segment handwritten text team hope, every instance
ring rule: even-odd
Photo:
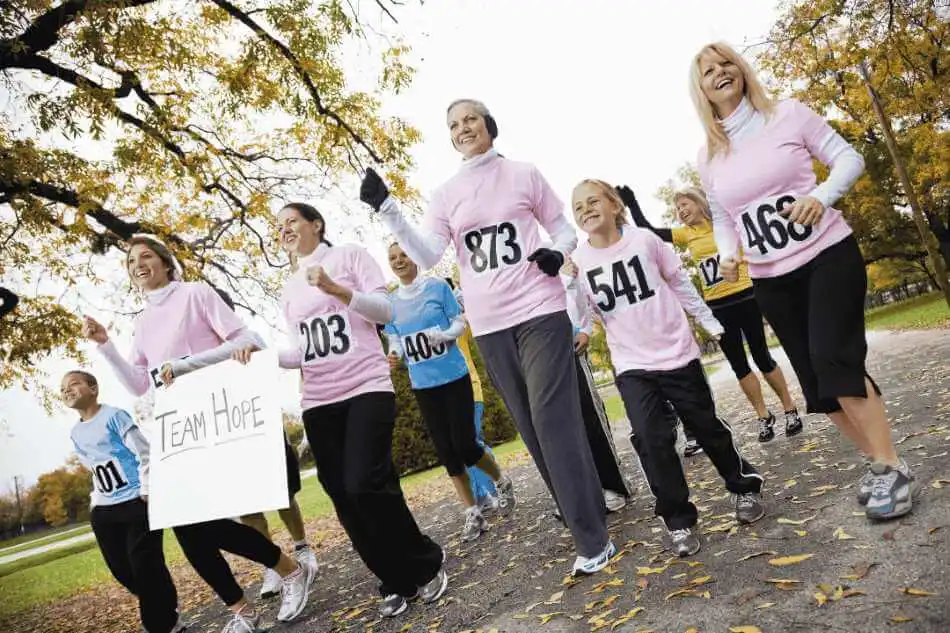
[[[217,398],[217,392],[212,392],[203,407],[192,407],[182,416],[177,408],[156,414],[155,420],[160,425],[162,460],[188,450],[216,445],[265,434],[262,428],[266,422],[261,416],[261,409],[258,402],[262,396],[254,396],[248,399],[242,399],[231,394],[231,402],[227,389],[220,389],[221,398]],[[209,418],[213,424],[211,441],[209,442]]]

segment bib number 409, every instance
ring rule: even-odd
[[[783,195],[776,199],[774,205],[769,203],[762,203],[757,206],[754,212],[750,210],[742,213],[742,222],[747,244],[747,250],[757,249],[760,255],[766,255],[771,251],[784,249],[792,242],[801,242],[811,236],[813,230],[812,226],[799,225],[785,219],[781,215],[786,208],[795,202],[795,198],[790,195]]]
[[[347,321],[341,314],[320,315],[299,324],[299,330],[303,338],[304,347],[303,362],[308,363],[324,358],[332,354],[341,355],[346,353],[351,347],[351,336]]]
[[[518,236],[516,226],[509,222],[503,222],[496,225],[492,225],[469,231],[464,236],[463,241],[470,254],[470,265],[474,272],[478,273],[498,269],[501,264],[511,266],[521,261],[523,253],[518,241]]]

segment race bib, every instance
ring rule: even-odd
[[[656,292],[650,285],[638,254],[627,260],[618,260],[607,266],[599,266],[586,271],[586,277],[591,293],[594,297],[598,307],[603,314],[625,310],[634,305],[655,296]]]
[[[122,468],[121,464],[115,460],[111,460],[94,465],[92,469],[94,486],[100,494],[108,496],[117,493],[127,486],[129,479]]]
[[[165,386],[165,384],[161,377],[161,366],[157,366],[159,367],[149,368],[148,373],[149,379],[152,385],[156,389],[160,387]],[[187,355],[180,358],[179,360],[183,360],[190,357]]]
[[[708,288],[714,287],[725,280],[720,274],[720,259],[718,254],[707,258],[699,262],[699,267],[704,286]]]
[[[798,251],[800,243],[805,241],[812,235],[814,227],[795,224],[780,215],[797,200],[794,193],[786,193],[767,198],[748,206],[740,215],[741,233],[746,255],[753,261],[765,261],[779,258],[790,252]]]
[[[354,347],[355,343],[350,322],[346,313],[327,313],[305,319],[298,324],[302,357],[302,365],[309,365],[321,362],[329,358],[342,356],[348,353]]]
[[[476,274],[490,273],[502,268],[519,264],[525,256],[520,233],[516,224],[510,221],[506,221],[470,230],[463,234],[462,239],[469,267]]]
[[[401,337],[401,342],[407,363],[413,365],[441,357],[445,355],[448,351],[448,345],[443,342],[436,344],[432,344],[424,330],[416,333],[406,335]]]

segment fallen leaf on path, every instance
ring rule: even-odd
[[[755,606],[754,609],[759,610],[766,609],[772,607],[776,603],[770,602],[766,602]]]
[[[795,585],[802,584],[802,581],[798,580],[790,579],[766,579],[765,582],[776,585],[777,588],[787,590],[794,588]]]
[[[631,619],[635,617],[644,610],[642,607],[637,607],[632,609],[612,623],[611,630],[617,627],[622,625]]]
[[[613,578],[607,581],[603,581],[594,586],[590,591],[585,593],[590,594],[602,593],[606,588],[611,587],[616,587],[624,585],[624,580],[621,578]]]
[[[793,479],[786,481],[784,487],[787,489],[791,488],[797,485],[797,481]]]
[[[665,596],[664,600],[669,600],[674,597],[689,595],[697,595],[696,589],[688,588],[681,588],[670,593]]]
[[[794,533],[800,537],[805,537],[808,533],[807,531],[803,530],[795,530]]]
[[[945,526],[935,526],[937,527],[932,527],[928,529],[928,534],[932,534],[939,530]]]
[[[768,560],[769,564],[775,566],[784,566],[797,564],[809,559],[815,555],[813,554],[801,554],[797,555],[787,556]]]
[[[900,590],[904,594],[923,597],[936,596],[939,594],[932,592],[926,590],[915,588],[909,588],[905,587]]]
[[[945,485],[950,485],[950,480],[939,479],[932,482],[932,487],[936,489],[941,489]]]
[[[741,562],[749,560],[755,558],[767,555],[773,556],[778,553],[774,551],[762,551],[755,553],[749,554],[738,559],[737,562]]]
[[[816,599],[818,607],[821,607],[828,602],[828,597],[824,592],[819,591],[814,593],[814,598]]]
[[[889,619],[891,622],[900,623],[912,622],[915,618],[903,616],[891,616]]]
[[[558,604],[563,597],[564,591],[559,591],[552,595],[548,600],[543,603],[549,605]]]
[[[818,514],[798,520],[789,519],[784,517],[780,517],[776,520],[778,524],[791,525],[800,526],[815,518]]]
[[[842,527],[839,527],[834,531],[833,536],[840,540],[852,540],[856,537],[854,537],[845,533]]]
[[[868,563],[860,563],[852,567],[853,574],[841,576],[842,579],[856,581],[861,580],[867,576],[869,572],[873,567],[879,564],[875,562]]]
[[[729,632],[732,633],[762,633],[761,629],[756,626],[752,625],[744,625],[742,626],[734,627],[730,627]]]
[[[688,585],[695,587],[703,585],[708,583],[712,580],[712,576],[704,576],[702,577],[696,578],[690,581]]]
[[[540,624],[542,625],[546,624],[552,620],[553,618],[565,614],[562,612],[552,612],[554,613],[540,614],[539,616]]]
[[[660,574],[664,572],[668,569],[668,566],[661,567],[654,568],[648,567],[637,567],[636,573],[640,575]]]

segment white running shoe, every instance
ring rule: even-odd
[[[319,570],[319,565],[315,554],[309,545],[295,549],[293,556],[299,564],[310,572],[311,584],[317,575]]]
[[[498,500],[497,508],[499,515],[504,517],[510,515],[514,509],[516,501],[513,483],[509,475],[506,472],[495,484]]]
[[[282,580],[279,574],[271,568],[265,568],[260,594],[260,598],[265,599],[275,597],[280,593]]]
[[[311,570],[301,565],[297,570],[282,579],[282,603],[276,619],[282,622],[289,622],[296,618],[303,610],[308,600],[310,584],[312,580]]]
[[[235,613],[224,628],[222,633],[263,633],[264,629],[260,628],[261,614],[253,611],[242,613]]]
[[[616,554],[616,548],[612,541],[608,541],[607,545],[601,553],[592,558],[588,558],[578,555],[575,560],[572,572],[574,576],[585,575],[590,575],[599,571],[606,567],[609,563],[610,559]]]
[[[612,490],[604,489],[603,492],[605,502],[608,512],[616,512],[624,508],[627,502],[625,497]]]
[[[465,509],[464,514],[464,522],[461,534],[461,541],[468,542],[478,539],[488,528],[488,523],[477,506],[473,506]]]

